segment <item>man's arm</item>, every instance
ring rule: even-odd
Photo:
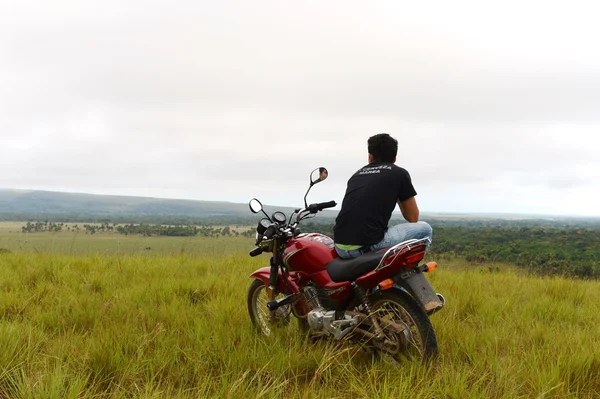
[[[419,209],[415,198],[414,196],[402,201],[398,201],[399,208],[403,216],[408,222],[415,223],[419,220]]]

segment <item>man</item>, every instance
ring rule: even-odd
[[[432,238],[432,227],[424,222],[418,222],[419,211],[415,197],[417,193],[413,187],[409,173],[404,169],[395,165],[398,148],[398,141],[386,133],[381,133],[368,138],[368,164],[359,170],[349,179],[344,199],[334,227],[335,249],[341,258],[354,258],[366,252],[393,246],[408,239]],[[388,222],[397,203],[403,216],[409,223],[400,224],[388,229]]]
[[[321,181],[325,180],[328,176],[328,172],[326,168],[322,167],[320,167],[319,170],[319,181]]]

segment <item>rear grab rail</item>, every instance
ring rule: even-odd
[[[398,256],[404,253],[409,251],[416,246],[422,245],[426,245],[431,243],[431,239],[428,237],[420,239],[413,239],[402,242],[391,247],[386,251],[381,260],[375,269],[376,272],[394,263]],[[391,256],[391,258],[388,262],[388,260]]]

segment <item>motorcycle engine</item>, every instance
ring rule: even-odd
[[[324,330],[324,318],[327,322],[327,324],[330,324],[331,317],[335,318],[335,311],[327,311],[322,308],[318,308],[308,312],[307,319],[310,329],[317,332]]]
[[[330,334],[339,339],[346,335],[349,328],[351,329],[359,323],[358,318],[347,315],[343,312],[337,312],[334,310],[328,310],[323,307],[319,299],[317,289],[312,286],[306,286],[303,290],[306,301],[310,303],[313,308],[307,315],[307,321],[311,330],[316,333]]]
[[[313,309],[321,308],[322,306],[318,297],[318,292],[316,288],[312,285],[308,285],[304,287],[303,288],[303,292],[305,301],[311,305]]]

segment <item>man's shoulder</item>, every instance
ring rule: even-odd
[[[392,170],[401,171],[405,173],[408,173],[408,171],[404,168],[395,164],[391,164],[392,166]]]
[[[392,165],[392,169],[395,175],[405,177],[411,176],[410,175],[407,169],[404,168],[394,164]]]

